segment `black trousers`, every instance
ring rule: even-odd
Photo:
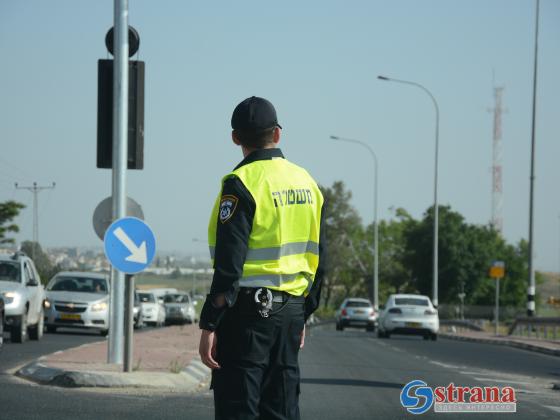
[[[226,312],[216,332],[217,338],[217,361],[222,367],[212,372],[212,388],[214,392],[215,412],[215,419],[261,419],[296,420],[300,419],[299,408],[299,374],[298,357],[300,338],[304,325],[304,305],[300,298],[298,303],[290,301],[278,312],[264,318],[259,315],[251,301],[253,296],[244,296],[240,294],[237,303]],[[285,304],[274,303],[271,311],[276,311]]]

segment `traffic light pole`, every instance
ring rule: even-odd
[[[112,192],[113,221],[126,216],[126,178],[128,134],[128,82],[129,56],[128,31],[128,0],[114,0],[114,56],[113,89],[113,141]],[[110,323],[108,353],[108,363],[119,364],[123,363],[124,291],[125,279],[124,273],[112,268],[111,277]]]

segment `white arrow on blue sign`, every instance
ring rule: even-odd
[[[149,266],[155,255],[156,246],[155,237],[152,231],[148,225],[140,219],[132,217],[126,217],[117,220],[111,224],[105,233],[104,240],[104,245],[105,253],[112,266],[119,271],[129,274],[134,274],[142,271]]]

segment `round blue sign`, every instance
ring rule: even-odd
[[[117,220],[111,224],[105,233],[104,240],[104,248],[106,256],[113,267],[122,272],[129,274],[134,274],[142,271],[150,265],[155,255],[156,247],[155,237],[149,226],[143,221],[137,218],[131,217],[126,217]]]

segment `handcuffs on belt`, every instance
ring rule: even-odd
[[[271,290],[264,288],[260,288],[256,290],[254,295],[254,299],[256,303],[258,313],[264,318],[269,317],[269,313],[272,308],[273,300],[273,296]]]

